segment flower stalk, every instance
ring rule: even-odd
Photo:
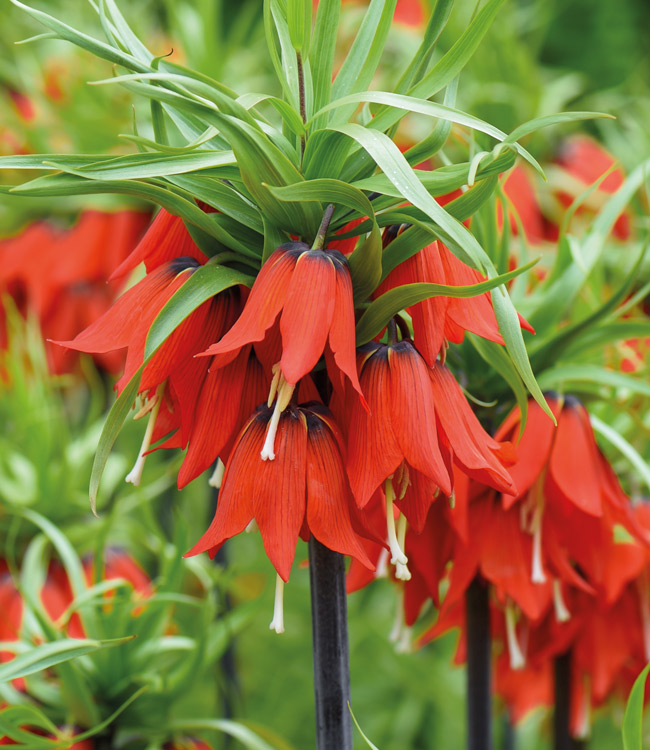
[[[349,653],[347,623],[347,608],[344,557],[321,544],[312,536],[309,542],[309,556],[312,620],[316,730],[316,750],[353,750],[351,715],[348,706],[350,699]]]

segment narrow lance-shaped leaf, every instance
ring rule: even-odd
[[[350,124],[335,128],[340,132],[347,134],[368,151],[378,165],[393,183],[412,204],[426,213],[440,228],[442,237],[448,245],[447,234],[454,250],[466,254],[471,264],[490,278],[496,277],[496,272],[491,261],[474,237],[462,224],[457,222],[430,196],[415,176],[410,166],[395,144],[384,134],[368,130],[356,124]],[[492,290],[492,299],[500,330],[509,353],[518,371],[531,394],[549,416],[555,420],[534,377],[528,358],[517,313],[504,287]]]
[[[20,654],[11,661],[0,666],[0,682],[5,682],[33,674],[94,651],[119,645],[133,639],[135,635],[107,640],[75,639],[64,639],[50,643],[41,644],[33,647],[28,651]]]
[[[622,727],[623,750],[643,750],[643,739],[642,730],[644,703],[645,687],[650,667],[649,663],[639,675],[635,681],[629,696],[624,715]]]

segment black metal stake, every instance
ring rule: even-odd
[[[489,590],[487,584],[476,576],[466,591],[467,649],[467,750],[492,750],[492,720],[490,683],[491,679],[491,644],[489,598]]]
[[[571,674],[571,652],[569,651],[555,658],[554,667],[554,679],[555,701],[553,725],[554,735],[554,750],[572,750],[572,745],[570,733],[570,715],[571,711],[570,698]]]
[[[353,750],[352,722],[348,706],[350,695],[349,653],[347,623],[347,609],[344,558],[341,554],[331,551],[312,536],[309,542],[309,560],[312,618],[314,678],[316,727],[316,750]]]

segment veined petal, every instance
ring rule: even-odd
[[[142,261],[146,264],[147,273],[175,257],[191,257],[203,265],[209,258],[196,246],[181,218],[168,213],[165,209],[161,208],[143,237],[135,249],[112,273],[109,280],[120,278],[136,268]]]
[[[391,475],[404,459],[394,434],[391,422],[391,408],[390,375],[387,358],[387,348],[380,345],[366,361],[361,372],[360,379],[361,387],[367,398],[370,414],[365,410],[356,393],[349,391],[346,395],[346,411],[349,415],[347,470],[351,488],[358,507],[364,507],[382,482]]]
[[[429,368],[410,342],[402,341],[388,348],[387,354],[390,370],[390,406],[391,422],[398,445],[408,464],[423,473],[436,483],[445,494],[451,494],[451,481],[440,451],[437,435],[433,393],[429,376]]]
[[[509,416],[503,426],[497,433],[497,439],[506,434],[503,428],[512,423],[512,438],[515,443],[517,458],[516,463],[508,467],[509,472],[517,491],[516,495],[503,494],[504,508],[508,509],[515,501],[526,493],[541,474],[548,462],[556,432],[555,426],[537,403],[531,399],[528,405],[528,414],[526,426],[521,437],[517,443],[518,427],[520,420],[520,414],[517,407]],[[546,400],[554,414],[558,419],[562,408],[561,403],[554,397],[547,394]]]
[[[246,366],[250,349],[246,347],[231,364],[217,370],[208,372],[204,379],[193,416],[188,449],[178,475],[178,486],[180,490],[213,464],[237,428]]]
[[[456,343],[462,341],[465,330],[472,332],[484,338],[503,344],[503,339],[500,333],[489,293],[484,293],[470,298],[449,298],[447,313],[449,320],[456,326],[447,327],[446,334],[447,338]],[[441,243],[439,243],[441,261],[445,272],[446,284],[460,286],[475,284],[486,280],[478,271],[477,271],[461,261]]]
[[[351,494],[339,451],[337,441],[325,421],[321,420],[315,409],[305,410],[308,431],[307,450],[307,523],[312,534],[323,544],[334,551],[354,557],[371,570],[375,568],[352,526],[350,515]]]
[[[549,464],[550,472],[555,482],[566,498],[588,514],[595,516],[602,515],[601,489],[599,479],[599,467],[600,457],[588,416],[583,406],[568,396],[558,421],[557,432]]]
[[[352,282],[348,268],[342,262],[335,260],[334,264],[336,275],[335,307],[329,334],[329,343],[336,365],[348,378],[350,382],[365,403],[358,377],[356,360],[355,321]],[[330,374],[333,384],[337,380]],[[331,368],[328,362],[328,373]]]
[[[333,318],[336,299],[336,273],[333,262],[324,251],[311,250],[302,253],[297,260],[288,289],[280,324],[283,351],[281,361],[281,370],[289,385],[295,385],[299,379],[312,370],[322,355],[326,344]]]
[[[256,475],[258,481],[254,498],[254,515],[260,529],[267,555],[282,579],[288,581],[299,533],[305,517],[306,496],[307,425],[303,413],[291,407],[281,414],[275,441],[275,460],[262,461],[259,452],[264,441],[260,441],[248,470]],[[267,423],[270,418],[272,409],[262,409],[260,413],[264,415]]]
[[[460,387],[451,373],[445,366],[437,364],[429,370],[436,408],[436,412],[454,455],[454,459],[468,475],[499,490],[507,492],[515,489],[509,473],[494,454],[501,446],[485,432],[470,407]]]
[[[263,489],[264,479],[260,466],[263,462],[259,458],[260,446],[263,442],[269,417],[268,410],[260,410],[251,417],[240,434],[235,447],[228,461],[219,494],[215,516],[209,528],[197,543],[184,555],[187,557],[208,551],[213,558],[223,542],[244,530],[254,515],[254,502],[258,492]]]
[[[233,351],[249,343],[261,341],[264,337],[266,332],[273,324],[285,303],[287,292],[294,267],[300,251],[296,249],[287,249],[283,246],[275,251],[266,262],[258,274],[241,314],[231,329],[216,343],[206,350],[205,355],[215,355]],[[289,243],[302,248],[301,243]]]

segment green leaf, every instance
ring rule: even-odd
[[[343,205],[356,211],[363,217],[374,218],[374,211],[371,203],[362,191],[339,180],[327,178],[320,178],[301,182],[283,187],[266,186],[270,192],[280,200],[293,202],[308,201],[314,201],[318,203],[333,203],[337,205]]]
[[[295,135],[302,136],[305,132],[305,126],[298,112],[287,102],[277,97],[265,94],[248,93],[238,97],[237,101],[247,109],[251,109],[263,102],[269,102],[281,116],[285,123]]]
[[[169,731],[188,732],[195,730],[212,730],[224,733],[237,739],[249,750],[273,750],[273,748],[247,727],[240,723],[225,719],[207,719],[199,718],[197,719],[186,719],[173,721],[168,724]]]
[[[605,118],[612,119],[616,119],[611,115],[604,113],[585,111],[575,111],[571,112],[565,112],[542,116],[526,122],[516,128],[509,134],[505,140],[508,143],[513,143],[543,128],[559,124],[591,119]]]
[[[71,166],[78,175],[99,180],[140,179],[187,173],[204,169],[237,164],[232,151],[211,151],[203,150],[195,153],[175,155],[150,153],[134,154],[94,162],[92,158],[80,165],[75,158],[75,164],[69,164],[68,157],[60,157],[48,158],[45,166],[67,172]]]
[[[644,702],[645,688],[646,681],[650,670],[650,664],[648,664],[639,675],[635,681],[629,696],[624,715],[622,729],[623,750],[643,750],[643,740],[642,729]]]
[[[448,20],[455,0],[436,0],[419,48],[394,90],[398,93],[405,93],[413,85],[422,79],[439,38]]]
[[[470,333],[466,335],[470,342],[484,361],[508,384],[516,399],[521,414],[520,435],[524,430],[527,419],[528,403],[528,396],[522,380],[514,365],[505,352],[503,347],[496,343]]]
[[[348,700],[347,706],[353,721],[362,738],[368,747],[372,750],[380,750],[376,745],[372,743],[362,730],[351,708],[350,702]]]
[[[543,372],[538,378],[540,385],[544,390],[555,389],[570,390],[570,388],[561,388],[564,384],[581,382],[609,386],[616,388],[621,388],[650,397],[650,383],[627,374],[608,369],[594,364],[567,364],[557,366]]]
[[[290,39],[293,47],[298,53],[308,54],[310,44],[312,13],[312,0],[287,0],[287,21]]]
[[[357,346],[364,344],[374,338],[386,325],[393,316],[402,310],[426,299],[436,296],[444,296],[458,298],[468,298],[490,291],[529,270],[538,261],[536,260],[527,265],[497,277],[472,285],[459,286],[428,283],[423,282],[403,285],[390,290],[371,302],[359,320],[356,329]]]
[[[320,109],[329,102],[333,69],[341,0],[320,0],[318,4],[314,30],[313,42],[309,54],[309,60],[312,72],[313,86],[313,105],[316,110]],[[318,118],[314,123],[314,128],[322,127],[324,118]]]
[[[384,49],[387,36],[392,24],[396,4],[396,0],[371,0],[361,25],[353,43],[332,85],[332,97],[339,98],[353,92],[368,88],[371,82]],[[349,105],[338,110],[334,118],[334,122],[345,122],[357,105]]]
[[[135,635],[105,640],[77,639],[67,638],[55,642],[42,644],[33,647],[28,651],[20,654],[8,663],[0,665],[0,682],[6,682],[33,674],[68,661],[82,655],[121,644],[134,639]]]
[[[382,276],[382,238],[378,226],[374,223],[370,233],[361,244],[357,246],[350,256],[348,260],[353,286],[355,301],[362,301],[368,298],[380,283]]]
[[[109,411],[100,438],[92,469],[89,493],[92,510],[96,514],[96,500],[101,477],[112,448],[125,420],[129,413],[138,390],[141,375],[148,362],[162,344],[180,324],[186,318],[205,301],[234,285],[250,283],[250,277],[227,267],[208,264],[197,269],[169,300],[153,322],[148,335],[145,350],[145,358],[141,366],[128,383]]]
[[[467,64],[475,52],[494,19],[504,0],[490,0],[474,18],[466,30],[450,49],[419,82],[409,90],[408,94],[421,99],[429,99],[455,79]],[[404,115],[403,113],[385,110],[374,117],[369,127],[379,130],[385,131],[401,119]]]

